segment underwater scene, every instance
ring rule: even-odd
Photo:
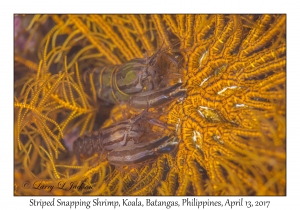
[[[14,32],[14,195],[106,195],[191,195],[195,196],[232,195],[286,195],[286,15],[278,14],[207,14],[141,14],[97,15],[93,14],[63,15],[49,14],[27,15],[15,14],[13,18]]]

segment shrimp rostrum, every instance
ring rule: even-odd
[[[98,98],[110,103],[116,104],[129,101],[132,96],[138,96],[140,92],[145,92],[162,88],[162,79],[165,79],[167,72],[173,66],[177,67],[178,63],[175,57],[165,51],[158,51],[150,57],[133,59],[121,65],[115,65],[103,67],[97,67],[90,71],[85,72],[84,77],[84,81],[89,89],[95,90]],[[146,106],[142,107],[146,109]]]

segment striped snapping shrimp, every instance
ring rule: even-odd
[[[73,145],[73,151],[76,155],[79,163],[81,158],[86,158],[91,156],[96,153],[101,154],[107,151],[107,159],[112,165],[121,166],[125,166],[137,164],[153,159],[161,154],[173,152],[177,148],[178,142],[177,137],[170,135],[164,136],[160,138],[145,142],[140,142],[140,138],[147,133],[142,121],[145,117],[147,110],[145,109],[142,113],[130,119],[121,121],[110,126],[99,129],[99,130],[88,135],[83,136],[76,140]]]
[[[84,82],[88,88],[95,91],[98,98],[113,104],[118,104],[121,102],[127,102],[131,100],[131,106],[135,106],[136,100],[131,97],[138,97],[140,93],[144,93],[151,91],[159,90],[162,86],[162,79],[166,76],[169,66],[172,65],[178,66],[178,62],[174,56],[164,51],[159,51],[149,57],[133,59],[121,65],[107,66],[103,68],[97,67],[90,71],[86,71],[84,75]],[[138,105],[141,108],[147,108],[146,104],[142,107]]]

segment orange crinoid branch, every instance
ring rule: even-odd
[[[262,15],[181,15],[55,15],[15,16],[15,127],[14,131],[15,195],[286,195],[286,16],[274,14]],[[107,109],[107,105],[99,102],[94,89],[85,89],[83,82],[83,73],[89,69],[124,63],[134,58],[148,57],[163,47],[180,60],[179,73],[166,72],[170,78],[175,75],[180,77],[188,95],[182,100],[175,100],[162,110],[156,110],[160,115],[159,120],[173,126],[180,140],[177,150],[172,153],[162,155],[153,161],[133,167],[115,167],[97,153],[79,165],[70,145],[74,138],[99,128],[102,123],[98,121]],[[101,127],[107,126],[123,118],[124,110],[129,110],[132,115],[137,113],[124,104],[114,106],[108,118]],[[85,187],[71,190],[63,190],[56,187],[63,182],[74,182]],[[30,188],[22,187],[25,181],[31,182]],[[54,185],[52,191],[48,186]]]

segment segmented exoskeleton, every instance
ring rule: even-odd
[[[177,147],[178,141],[175,136],[166,136],[150,141],[141,143],[140,139],[146,132],[144,127],[142,126],[141,121],[144,117],[147,109],[140,114],[130,119],[119,122],[82,137],[75,141],[73,145],[73,150],[77,157],[79,163],[81,157],[87,158],[96,153],[102,154],[103,152],[107,152],[107,160],[113,165],[123,166],[137,164],[154,158],[161,154],[172,152]]]
[[[176,65],[177,67],[178,63],[174,56],[164,51],[159,51],[150,57],[142,58],[136,58],[129,61],[121,65],[108,66],[101,68],[97,67],[90,71],[85,72],[84,76],[84,80],[88,87],[96,92],[98,98],[110,103],[117,104],[121,102],[127,102],[131,97],[136,95],[142,92],[146,92],[150,90],[157,90],[163,87],[161,82],[164,78],[171,65]],[[142,107],[146,109],[146,106]]]
[[[104,128],[98,130],[90,134],[81,137],[74,142],[73,147],[73,151],[79,159],[79,156],[86,158],[97,152],[109,151],[124,145],[131,140],[137,142],[143,133],[140,124],[140,120],[142,119],[143,113],[131,119],[125,120],[120,122]]]

